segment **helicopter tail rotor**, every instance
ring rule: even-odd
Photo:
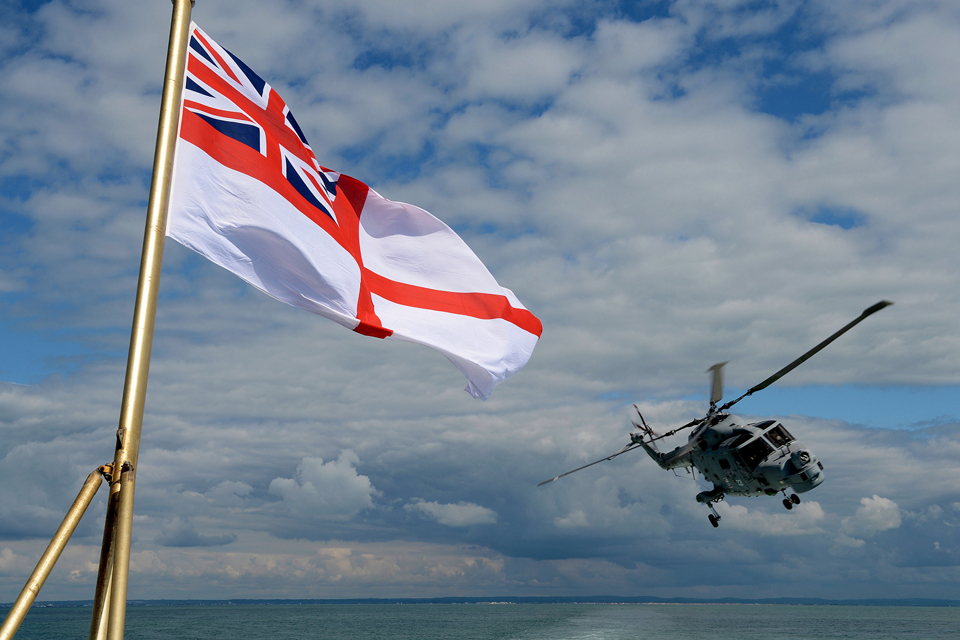
[[[641,413],[638,405],[634,403],[633,408],[635,409],[640,420],[639,425],[636,420],[632,419],[631,420],[632,425],[642,433],[644,438],[649,438],[649,442],[653,445],[654,449],[659,451],[659,447],[655,444],[658,438],[656,432],[646,423],[644,418]]]

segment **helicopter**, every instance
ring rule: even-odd
[[[779,371],[753,387],[737,398],[718,407],[723,397],[723,368],[726,362],[713,365],[706,372],[712,374],[709,410],[705,416],[659,435],[646,423],[638,407],[634,405],[641,422],[632,421],[638,431],[630,434],[630,442],[613,454],[539,483],[538,487],[641,447],[662,469],[694,468],[713,484],[713,488],[699,493],[695,499],[709,508],[708,519],[714,528],[718,528],[721,518],[714,505],[724,500],[725,496],[774,496],[782,492],[784,506],[788,511],[801,502],[799,495],[815,488],[824,481],[824,466],[820,460],[789,433],[781,423],[772,419],[749,423],[727,411],[741,400],[768,387],[817,353],[872,314],[894,303],[883,300],[864,310],[861,315]],[[656,442],[687,429],[693,429],[686,443],[668,452],[660,452]]]

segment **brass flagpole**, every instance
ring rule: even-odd
[[[135,481],[160,279],[176,139],[178,132],[180,108],[193,0],[173,0],[173,8],[154,164],[135,307],[113,468],[113,482],[120,484],[113,541],[114,551],[109,575],[110,595],[107,634],[108,640],[122,640],[124,631],[133,513]]]

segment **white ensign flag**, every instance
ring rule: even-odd
[[[362,182],[320,166],[297,123],[279,95],[240,60],[192,25],[170,204],[167,235],[281,301],[331,319],[361,334],[421,343],[441,352],[468,377],[467,391],[477,398],[488,399],[495,386],[516,372],[528,362],[542,329],[539,320],[527,310],[510,290],[500,286],[468,246],[444,223],[418,207],[385,199]]]

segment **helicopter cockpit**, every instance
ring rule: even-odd
[[[736,454],[742,463],[752,474],[759,486],[754,490],[772,495],[789,486],[795,493],[804,493],[824,482],[823,465],[810,451],[806,449],[780,424],[774,421],[766,421],[749,426],[764,430],[761,435],[740,445],[736,450]]]
[[[765,436],[774,446],[781,447],[787,445],[795,440],[791,434],[780,424],[777,423],[765,431]],[[756,427],[761,427],[766,424],[773,424],[775,421],[767,421],[764,423],[759,423]]]

